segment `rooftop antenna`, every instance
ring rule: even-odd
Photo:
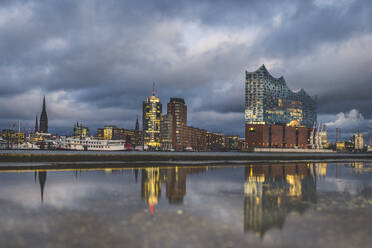
[[[155,82],[153,82],[153,86],[152,95],[155,96]]]

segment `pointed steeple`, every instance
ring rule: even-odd
[[[35,125],[34,132],[35,133],[39,131],[38,124],[38,116],[36,115]]]
[[[45,112],[46,112],[46,108],[45,99],[45,95],[43,98],[43,102],[42,111]]]
[[[48,119],[46,109],[46,105],[45,96],[44,96],[43,100],[42,113],[41,111],[40,122],[40,132],[43,133],[48,133]]]
[[[139,127],[138,114],[137,117],[135,127],[135,131],[139,131]]]

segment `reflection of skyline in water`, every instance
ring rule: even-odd
[[[287,165],[252,165],[245,168],[244,203],[244,231],[252,231],[262,237],[266,231],[274,227],[282,228],[286,217],[290,212],[295,211],[301,214],[308,208],[308,203],[316,203],[316,179],[314,176],[316,172],[315,168],[321,168],[320,172],[324,173],[325,167],[319,165],[314,167],[313,164],[305,164]]]
[[[206,170],[204,167],[198,168],[181,168],[177,167],[173,168],[162,169],[158,167],[151,167],[149,168],[141,169],[141,193],[142,199],[146,201],[149,206],[151,213],[154,213],[154,208],[158,203],[161,197],[161,192],[162,184],[166,184],[166,197],[170,205],[171,204],[183,204],[183,199],[186,194],[186,178],[188,174],[200,173]]]
[[[239,175],[243,180],[241,184],[243,205],[241,217],[243,224],[242,231],[255,233],[262,238],[267,231],[273,228],[282,228],[289,214],[295,212],[301,215],[308,210],[311,204],[316,204],[319,183],[326,181],[326,177],[333,177],[327,183],[333,182],[334,178],[338,179],[341,175],[344,181],[363,174],[364,163],[352,163],[348,165],[340,165],[334,166],[327,172],[327,163],[300,163],[296,164],[275,164],[267,165],[259,164],[241,167],[242,171]],[[170,168],[151,167],[136,169],[104,169],[105,174],[125,174],[132,177],[135,182],[140,181],[140,197],[146,204],[152,215],[156,212],[160,199],[165,198],[170,205],[182,205],[187,192],[187,176],[208,171],[208,167],[194,167],[190,168],[180,167]],[[53,179],[48,177],[49,183],[46,185],[47,171],[35,171],[34,178],[38,181],[40,188],[40,202],[44,204],[46,187],[53,184]],[[218,167],[213,167],[213,182],[221,184],[222,172]],[[372,191],[367,187],[360,187],[360,195],[371,198]],[[72,173],[77,180],[81,175],[83,170],[77,170]],[[230,178],[230,182],[237,182],[237,178]],[[342,168],[351,168],[349,172]],[[225,200],[221,196],[218,200]],[[191,180],[191,184],[195,181]]]

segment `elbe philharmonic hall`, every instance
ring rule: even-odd
[[[308,148],[311,134],[317,120],[316,109],[316,98],[308,95],[303,89],[296,91],[291,91],[288,87],[283,77],[278,78],[272,77],[263,64],[259,69],[254,72],[246,72],[245,95],[245,124],[246,144],[247,148],[251,148],[255,147],[262,148]]]

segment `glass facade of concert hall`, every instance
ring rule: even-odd
[[[299,126],[305,126],[309,128],[312,128],[317,119],[316,110],[316,98],[308,95],[303,89],[296,91],[291,91],[288,87],[283,77],[277,78],[270,75],[270,74],[263,64],[259,69],[254,72],[246,72],[245,95],[245,118],[246,124],[259,124],[282,125],[288,125],[292,123]]]

